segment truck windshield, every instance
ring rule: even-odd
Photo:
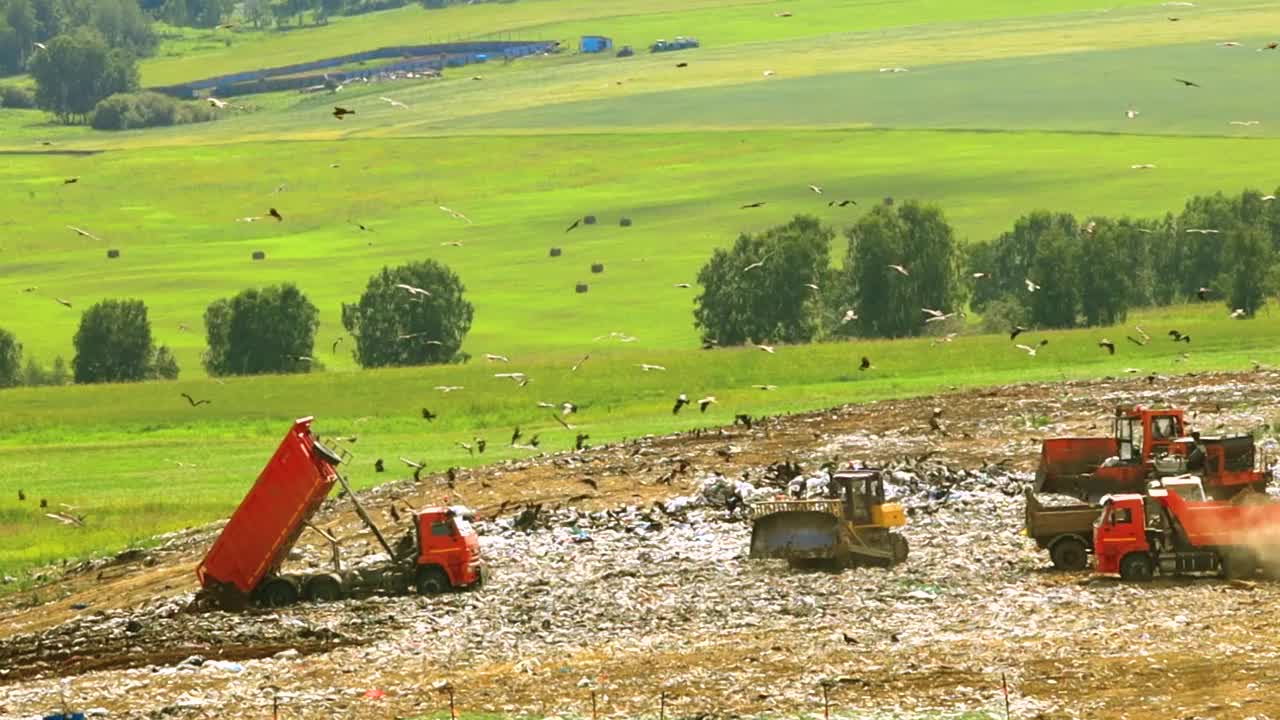
[[[474,534],[474,530],[470,523],[461,517],[455,517],[454,522],[458,532],[461,535],[467,535]]]

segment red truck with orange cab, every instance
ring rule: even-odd
[[[302,600],[333,601],[357,595],[417,593],[433,594],[482,584],[485,577],[478,537],[470,522],[470,511],[460,506],[427,507],[412,513],[413,530],[391,546],[354,496],[350,496],[356,511],[386,551],[388,559],[371,567],[344,569],[333,537],[317,530],[334,544],[333,567],[325,572],[281,573],[281,566],[297,540],[336,483],[347,484],[338,471],[344,455],[322,444],[311,430],[312,417],[297,419],[196,570],[202,589],[198,598],[227,609],[241,608],[251,603],[275,608]]]
[[[1101,514],[1095,524],[1093,539],[1097,573],[1119,575],[1123,580],[1138,581],[1150,580],[1155,574],[1187,574],[1218,573],[1229,580],[1253,577],[1260,567],[1273,576],[1280,572],[1280,505],[1261,493],[1244,492],[1231,501],[1212,500],[1202,501],[1189,500],[1171,489],[1153,487],[1145,494],[1118,494],[1104,498]]]

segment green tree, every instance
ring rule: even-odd
[[[246,375],[272,373],[306,372],[310,370],[315,334],[319,324],[319,311],[295,285],[285,284],[261,289],[248,289],[229,299],[218,300],[208,307],[204,316],[208,347],[203,363],[211,375]]]
[[[722,345],[738,345],[749,341],[797,343],[812,341],[819,332],[820,302],[830,263],[830,243],[835,233],[811,216],[796,216],[791,222],[755,235],[741,234],[730,250],[717,249],[696,278],[704,291],[695,299],[694,324],[707,337]]]
[[[1132,248],[1132,236],[1141,234],[1129,222],[1121,223],[1099,218],[1085,226],[1091,228],[1082,240],[1077,273],[1081,311],[1088,326],[1115,324],[1126,317],[1138,269],[1127,261]]]
[[[18,343],[14,335],[8,331],[0,328],[0,388],[12,387],[21,384],[21,364],[22,345]]]
[[[896,206],[877,205],[846,232],[849,243],[837,293],[840,300],[849,299],[859,318],[855,329],[863,336],[898,337],[918,335],[925,329],[927,316],[921,310],[925,308],[956,314],[964,303],[967,287],[961,280],[962,252],[941,210],[934,206],[909,201]],[[906,275],[893,266],[901,266]]]
[[[176,380],[180,374],[180,369],[175,357],[170,349],[166,345],[162,345],[157,348],[152,364],[152,376],[157,379],[168,380]]]
[[[150,376],[154,350],[146,306],[139,300],[105,300],[89,308],[82,316],[80,326],[73,339],[76,354],[72,363],[76,383],[123,382],[143,380]]]
[[[36,100],[39,107],[54,113],[63,123],[86,119],[97,102],[110,95],[136,88],[138,84],[138,73],[133,56],[125,50],[110,48],[99,33],[84,28],[74,34],[60,36],[50,41],[46,49],[36,54],[29,65],[37,85]]]
[[[463,341],[473,323],[474,307],[464,298],[465,288],[458,276],[446,266],[433,259],[384,269],[370,278],[365,291],[356,304],[342,304],[343,325],[355,341],[355,358],[363,367],[408,366],[449,362],[456,359]],[[404,286],[418,289],[428,294],[408,291]]]
[[[1244,228],[1228,233],[1225,242],[1224,272],[1217,285],[1228,292],[1228,308],[1243,310],[1246,317],[1253,317],[1265,304],[1268,297],[1277,290],[1277,252],[1271,240],[1262,228],[1254,226]]]
[[[1080,263],[1082,242],[1078,232],[1071,232],[1060,224],[1049,225],[1037,238],[1035,254],[1028,273],[1028,279],[1038,287],[1034,290],[1024,284],[1021,294],[1026,299],[1030,312],[1031,321],[1040,327],[1067,328],[1076,326],[1080,307]]]

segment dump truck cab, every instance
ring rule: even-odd
[[[415,584],[419,593],[428,594],[443,592],[453,587],[464,587],[483,584],[484,574],[478,535],[470,523],[472,515],[469,510],[460,506],[435,506],[416,511],[414,516],[417,544],[416,573]]]
[[[753,525],[749,557],[756,559],[785,559],[793,567],[850,567],[860,565],[892,566],[904,561],[909,553],[906,539],[891,530],[906,525],[906,515],[900,504],[887,502],[882,471],[872,468],[851,468],[833,473],[829,485],[829,498],[805,500],[782,499],[753,503],[751,510]]]

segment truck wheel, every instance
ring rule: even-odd
[[[311,579],[305,586],[305,597],[310,602],[335,602],[342,599],[342,590],[340,585],[333,577],[322,576]]]
[[[277,608],[295,604],[298,599],[298,592],[292,583],[282,578],[274,578],[266,583],[260,590],[258,594],[259,604],[266,607]]]
[[[900,564],[907,559],[909,552],[909,546],[907,540],[902,535],[895,533],[891,533],[889,542],[892,554],[891,567]]]
[[[1227,580],[1252,578],[1256,573],[1258,565],[1257,559],[1251,551],[1241,548],[1229,548],[1221,552],[1221,574]]]
[[[1051,556],[1054,567],[1060,570],[1069,571],[1079,571],[1085,569],[1088,563],[1088,553],[1084,542],[1077,538],[1069,537],[1061,540],[1054,544],[1051,550]]]
[[[1150,558],[1146,554],[1134,553],[1125,557],[1120,564],[1120,576],[1124,581],[1141,582],[1151,581],[1154,573],[1154,568]]]
[[[446,593],[451,587],[448,577],[441,568],[434,566],[421,568],[417,573],[416,582],[417,591],[421,595],[436,595]]]

